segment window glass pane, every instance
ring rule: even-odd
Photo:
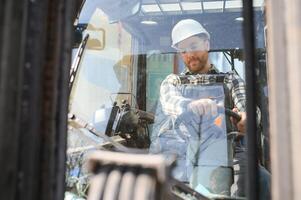
[[[266,33],[267,28],[265,20],[265,0],[253,0],[254,14],[255,27],[254,29],[255,33],[256,49],[256,65],[255,69],[256,73],[256,87],[257,89],[255,94],[257,103],[257,130],[259,159],[259,188],[263,191],[259,196],[263,199],[271,199],[271,195],[269,190],[271,185],[270,166],[271,168],[270,155],[269,118],[269,112],[268,105],[269,101],[268,96],[267,66],[267,56],[266,49],[267,45],[266,40]]]
[[[73,81],[71,85],[69,112],[73,114],[68,135],[69,152],[79,147],[86,147],[90,150],[101,148],[114,151],[121,150],[105,137],[116,139],[127,148],[143,149],[149,154],[161,154],[168,160],[175,155],[175,166],[172,171],[172,176],[196,192],[211,198],[240,198],[246,196],[245,187],[247,159],[245,134],[246,118],[246,107],[245,82],[247,74],[245,69],[242,6],[241,0],[210,1],[172,1],[154,1],[150,0],[138,1],[125,1],[115,0],[114,4],[107,0],[87,0],[76,24],[84,42],[74,50]],[[265,48],[263,6],[263,1],[254,1],[254,14],[256,18],[256,48],[258,53],[259,91],[262,96],[267,94],[265,66]],[[262,140],[266,139],[268,127],[262,124],[267,122],[267,96],[263,96],[263,105],[256,106],[261,110],[258,115],[258,127],[265,127],[260,132]],[[68,164],[69,178],[74,175],[74,166]],[[259,158],[262,168],[266,166],[267,158],[263,156]],[[74,188],[78,182],[67,179],[70,188]],[[259,148],[264,151],[269,147],[262,142]],[[110,150],[100,144],[111,143]],[[81,177],[86,175],[82,172],[76,175]],[[192,194],[182,191],[187,197]],[[73,158],[74,154],[68,154],[69,158]],[[81,192],[76,195],[84,196]],[[85,155],[86,151],[79,151]],[[81,123],[73,118],[79,119]]]
[[[130,93],[133,89],[131,81],[133,75],[132,72],[132,65],[133,59],[131,55],[132,45],[132,36],[123,28],[122,24],[118,23],[110,24],[106,15],[98,8],[96,8],[93,13],[85,30],[82,37],[89,36],[87,42],[80,60],[77,73],[72,89],[70,99],[70,112],[90,124],[96,127],[97,130],[101,131],[105,131],[106,125],[108,119],[103,119],[102,112],[109,113],[112,105],[116,97],[115,93]],[[75,53],[79,49],[74,49]]]

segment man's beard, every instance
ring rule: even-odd
[[[196,57],[196,58],[191,59],[187,62],[189,63],[185,63],[187,68],[192,72],[199,72],[203,70],[204,70],[205,66],[206,68],[207,60],[205,59],[200,59]]]

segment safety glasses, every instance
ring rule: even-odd
[[[208,39],[201,39],[200,41],[191,43],[189,46],[184,48],[174,47],[177,51],[178,52],[182,54],[185,54],[190,52],[203,51],[207,50],[206,43],[204,42]]]

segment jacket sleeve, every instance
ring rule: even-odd
[[[237,75],[233,74],[232,81],[232,85],[231,94],[233,101],[235,107],[241,112],[246,112],[246,95],[245,84],[243,80]]]
[[[160,100],[164,114],[173,115],[177,116],[180,115],[187,110],[187,106],[191,101],[191,99],[183,97],[180,90],[177,86],[180,82],[180,80],[178,76],[174,74],[170,74],[172,75],[167,76],[165,80],[162,83],[160,89]]]

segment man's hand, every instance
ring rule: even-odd
[[[216,116],[217,114],[217,105],[213,100],[209,99],[200,99],[198,100],[193,101],[189,104],[188,105],[188,109],[189,109],[194,113],[201,116],[202,115],[209,115]]]
[[[236,125],[239,132],[243,134],[245,134],[246,130],[246,112],[239,112],[237,108],[233,108],[232,111],[237,113],[241,116],[241,120],[239,121],[235,120],[237,119],[231,118],[232,122]]]

